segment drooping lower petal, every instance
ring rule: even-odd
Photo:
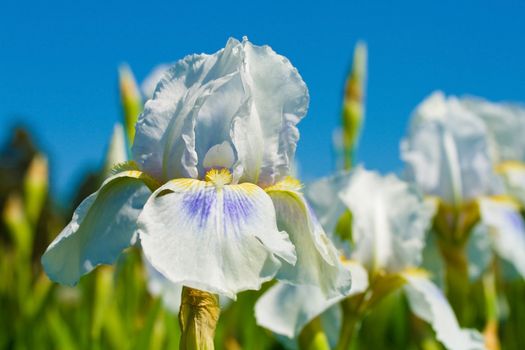
[[[345,269],[339,258],[339,253],[325,233],[300,191],[300,183],[296,180],[289,178],[265,190],[272,200],[276,210],[278,227],[288,233],[297,253],[297,263],[293,266],[285,263],[276,277],[293,284],[307,284],[320,287],[321,291],[328,297],[333,297],[346,294],[351,287],[351,277],[349,271]]]
[[[243,290],[260,288],[261,283],[274,277],[282,263],[277,257],[293,265],[296,259],[294,248],[285,232],[281,232],[277,229],[274,209],[270,199],[263,190],[253,184],[225,185],[219,181],[220,176],[216,174],[217,183],[188,179],[172,180],[157,190],[145,206],[139,220],[141,242],[145,256],[157,270],[172,282],[234,298],[236,293]]]
[[[492,244],[493,248],[499,256],[512,264],[521,276],[525,277],[525,223],[516,204],[509,200],[504,198],[484,198],[480,200],[480,209],[482,224],[487,226]]]
[[[440,289],[436,286],[423,274],[419,272],[406,272],[402,274],[407,283],[404,287],[409,303],[410,308],[416,315],[430,324],[434,330],[437,338],[447,349],[454,350],[480,350],[485,349],[483,337],[478,331],[470,329],[462,329],[459,325],[457,320],[451,307]]]
[[[116,175],[106,180],[99,190],[85,199],[75,211],[71,221],[50,245],[42,257],[42,263],[46,272],[51,279],[62,284],[73,285],[77,283],[81,276],[93,270],[99,264],[113,264],[121,252],[133,242],[136,231],[136,221],[151,192],[141,178],[141,173],[137,171],[127,171]]]
[[[177,284],[170,281],[152,266],[147,259],[143,258],[143,262],[145,266],[147,275],[147,287],[150,294],[161,298],[164,306],[167,310],[174,314],[178,314],[181,303],[181,297],[183,286],[182,284]],[[227,308],[231,303],[233,299],[220,295],[219,296],[219,302],[221,309]]]
[[[327,298],[320,288],[312,285],[292,285],[281,282],[272,287],[260,297],[256,304],[255,309],[256,318],[259,325],[268,329],[275,333],[292,338],[296,337],[307,323],[346,297],[360,293],[366,290],[368,286],[368,275],[365,269],[361,266],[355,263],[347,263],[346,267],[352,274],[353,281],[351,290],[347,291],[344,295],[339,295],[335,297]]]

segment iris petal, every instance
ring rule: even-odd
[[[275,333],[292,338],[296,337],[307,323],[346,297],[360,293],[366,290],[368,286],[368,275],[365,269],[358,264],[348,262],[345,268],[353,275],[353,285],[351,290],[347,290],[345,294],[327,298],[320,288],[312,285],[292,285],[281,282],[272,287],[262,295],[257,302],[255,309],[256,318],[259,325],[268,329]]]
[[[511,263],[521,276],[525,277],[525,224],[518,207],[509,201],[486,198],[480,199],[480,209],[482,224],[488,228],[493,248],[499,256]]]
[[[288,232],[290,239],[296,248],[297,256],[297,263],[293,266],[285,263],[276,277],[295,284],[306,284],[319,286],[326,295],[331,297],[348,293],[351,285],[351,277],[349,271],[345,269],[339,258],[339,254],[325,233],[297,186],[298,182],[288,179],[266,190],[271,198],[275,207],[277,215],[277,224],[280,229]]]
[[[274,209],[270,199],[263,190],[252,184],[215,186],[213,183],[190,179],[179,179],[170,181],[156,191],[145,206],[139,220],[141,242],[145,256],[154,267],[172,282],[234,298],[237,292],[248,289],[258,289],[262,283],[274,277],[282,262],[276,257],[294,265],[296,258],[294,248],[285,232],[281,232],[277,229]]]
[[[525,132],[525,108],[517,104],[505,103],[494,103],[480,98],[472,97],[459,99],[460,104],[480,118],[486,124],[492,139],[495,150],[495,161],[498,162],[508,160],[516,160],[525,161],[525,139],[523,135]]]
[[[409,303],[411,309],[416,315],[430,324],[434,330],[437,338],[447,349],[456,350],[480,350],[485,349],[483,337],[478,331],[470,329],[461,329],[451,307],[440,289],[436,286],[425,276],[419,273],[414,273],[406,272],[402,274],[407,283],[404,287]]]
[[[232,130],[232,137],[244,170],[244,177],[240,180],[256,183],[265,186],[273,184],[289,175],[299,137],[299,132],[296,126],[305,115],[308,109],[309,97],[306,85],[296,69],[292,65],[288,59],[276,53],[268,46],[254,46],[247,39],[242,42],[244,57],[244,65],[241,72],[248,97],[242,107]]]
[[[46,272],[51,279],[62,284],[75,285],[81,276],[93,270],[97,265],[114,263],[121,251],[132,244],[136,231],[136,221],[151,192],[140,178],[140,173],[135,170],[118,174],[106,180],[99,190],[85,199],[74,212],[72,220],[49,246],[42,258],[42,263]]]

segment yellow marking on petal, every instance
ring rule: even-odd
[[[237,187],[241,189],[245,194],[249,196],[255,194],[259,194],[259,186],[256,185],[251,183],[241,183],[243,184],[232,185],[232,187]]]
[[[341,252],[338,253],[340,253],[339,257],[339,261],[344,265],[346,266],[351,265],[361,265],[359,262],[354,259],[348,258]]]
[[[495,166],[495,171],[499,173],[505,173],[508,171],[517,170],[521,171],[525,171],[525,163],[518,161],[505,161],[500,163]]]
[[[232,181],[232,176],[231,172],[227,169],[226,168],[218,169],[212,168],[207,172],[205,176],[205,180],[212,183],[217,187],[220,188],[231,183]]]
[[[418,277],[427,278],[429,279],[431,274],[427,271],[421,268],[409,267],[400,272],[399,275],[404,276],[411,276]]]
[[[149,189],[153,191],[160,187],[160,183],[155,179],[147,174],[139,170],[129,170],[125,171],[122,171],[115,175],[119,175],[123,177],[129,177],[139,179],[143,181],[146,186],[148,186]]]
[[[111,172],[113,175],[126,171],[140,170],[139,166],[134,160],[127,161],[112,165]]]
[[[495,202],[509,206],[518,211],[519,211],[521,206],[520,205],[513,197],[506,195],[492,195],[494,196],[486,197],[487,198]]]
[[[266,192],[277,191],[286,191],[299,192],[302,188],[303,187],[300,181],[292,177],[289,176],[284,179],[271,186],[267,187],[265,190]]]
[[[181,178],[177,179],[174,179],[169,182],[176,184],[175,185],[182,190],[187,191],[191,189],[194,185],[202,181],[197,180],[190,178]]]

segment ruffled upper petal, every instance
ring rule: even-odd
[[[493,175],[492,158],[490,152],[488,132],[484,123],[475,115],[460,104],[457,99],[453,97],[446,99],[442,93],[434,93],[417,107],[414,113],[408,136],[401,144],[402,159],[406,162],[409,177],[418,183],[425,193],[438,196],[450,204],[458,204],[464,200],[468,200],[480,195],[491,193],[493,184]]]
[[[492,138],[495,149],[495,162],[511,160],[525,161],[525,139],[523,136],[525,133],[525,108],[517,104],[501,103],[494,103],[480,98],[472,97],[459,99],[460,104],[480,118],[485,123]]]
[[[161,64],[153,68],[153,69],[142,82],[140,86],[141,91],[146,100],[153,98],[154,93],[158,84],[169,70],[173,64]]]
[[[359,168],[353,173],[349,186],[340,190],[340,197],[352,213],[352,238],[354,243],[353,258],[366,266],[369,270],[384,269],[391,272],[396,272],[409,266],[418,266],[421,262],[426,230],[430,224],[433,213],[432,206],[425,202],[416,188],[399,179],[393,175],[382,177],[378,174]]]
[[[349,271],[344,268],[337,251],[325,233],[300,191],[300,183],[296,180],[289,178],[266,190],[273,202],[277,215],[277,225],[279,229],[287,232],[296,249],[297,259],[295,266],[284,263],[276,278],[296,284],[307,284],[320,287],[321,291],[330,297],[346,294],[351,287],[351,276]]]
[[[525,278],[525,223],[517,206],[508,200],[501,200],[488,198],[484,198],[479,201],[482,224],[487,227],[493,247],[498,255],[512,264],[520,274]]]
[[[440,289],[431,282],[426,276],[415,273],[403,273],[403,278],[408,282],[404,287],[409,303],[411,309],[416,315],[430,324],[434,330],[437,338],[447,349],[454,350],[480,350],[485,349],[484,340],[482,336],[478,331],[471,329],[461,329],[451,307]]]
[[[296,337],[307,323],[346,297],[360,293],[366,290],[368,286],[368,275],[365,269],[361,266],[352,262],[347,262],[346,267],[351,273],[353,277],[353,282],[352,289],[348,291],[343,295],[332,297],[327,297],[320,288],[312,285],[291,285],[287,283],[280,282],[273,286],[260,297],[256,304],[255,309],[256,320],[259,325],[268,329],[275,333],[292,338]]]
[[[143,170],[161,180],[185,177],[195,178],[199,176],[199,154],[202,159],[210,147],[230,139],[229,130],[233,115],[244,93],[238,70],[242,60],[236,40],[230,40],[225,48],[213,55],[196,55],[188,56],[171,67],[158,84],[152,99],[147,102],[136,126],[136,136],[132,151],[134,159],[140,164]]]
[[[144,111],[139,118],[133,152],[134,158],[144,170],[162,181],[180,177],[201,178],[205,175],[204,158],[211,147],[227,142],[232,143],[237,160],[235,167],[239,169],[241,180],[256,183],[271,184],[288,173],[299,134],[295,126],[306,112],[308,101],[306,85],[288,60],[272,51],[269,47],[254,46],[248,40],[238,41],[230,38],[225,48],[212,55],[192,55],[178,62],[166,73],[158,84],[152,99],[146,103]]]
[[[248,289],[258,289],[263,282],[274,277],[282,263],[277,257],[294,265],[296,258],[294,248],[285,232],[281,232],[277,229],[274,209],[271,200],[263,190],[253,184],[225,185],[190,179],[179,179],[170,181],[156,191],[147,203],[139,219],[139,229],[141,242],[145,256],[158,271],[172,282],[234,298],[237,292]]]
[[[243,40],[242,47],[245,57],[244,66],[242,71],[246,90],[249,95],[239,116],[235,121],[232,136],[239,155],[239,160],[244,170],[242,181],[258,183],[263,186],[272,184],[289,175],[292,164],[299,135],[296,125],[303,118],[307,111],[309,100],[308,90],[297,69],[292,66],[288,59],[276,53],[268,46],[254,46],[248,40]]]
[[[42,263],[47,274],[52,280],[64,284],[73,285],[77,283],[81,276],[93,270],[97,265],[113,263],[120,254],[122,250],[132,244],[136,231],[136,221],[151,192],[140,178],[140,172],[132,171],[118,174],[106,180],[99,190],[85,199],[74,212],[72,220],[49,246],[42,257]]]

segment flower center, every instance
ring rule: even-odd
[[[222,187],[222,186],[230,184],[232,181],[232,175],[230,171],[226,168],[221,168],[219,169],[213,168],[209,170],[208,170],[205,176],[205,180],[211,182],[217,187]]]

